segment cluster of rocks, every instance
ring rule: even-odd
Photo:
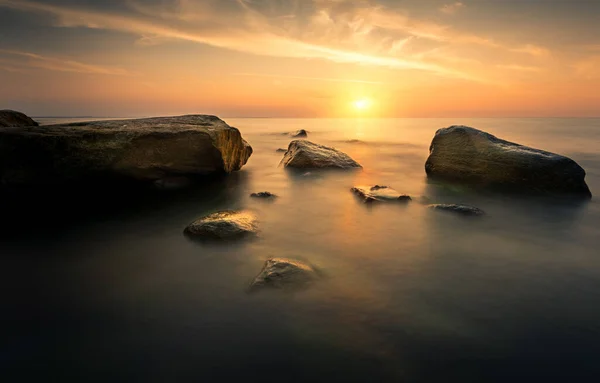
[[[151,182],[160,189],[179,189],[189,185],[189,177],[237,171],[245,165],[252,153],[252,148],[242,137],[239,131],[215,116],[198,115],[114,121],[100,121],[39,127],[34,120],[19,112],[2,110],[0,114],[0,187],[27,186],[65,182],[112,179]],[[575,161],[560,155],[506,141],[476,129],[464,126],[453,126],[436,131],[425,167],[428,178],[522,193],[565,195],[586,199],[592,198],[585,180],[585,172]],[[198,240],[227,241],[258,236],[258,219],[252,211],[242,210],[217,212],[197,219],[185,228],[185,235]],[[277,149],[284,154],[279,166],[304,171],[318,169],[361,169],[361,165],[344,152],[305,140],[293,140],[286,149]],[[268,259],[263,268],[250,285],[251,291],[264,287],[286,288],[307,286],[319,278],[320,274],[316,268],[298,260],[282,258]],[[409,203],[412,198],[387,186],[355,186],[351,190],[363,203]],[[476,217],[485,215],[484,211],[476,207],[459,204],[427,204],[431,210]],[[275,199],[275,195],[269,192],[252,193],[252,198]],[[305,138],[309,135],[304,129],[286,135],[296,138]]]

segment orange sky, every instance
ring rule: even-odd
[[[465,0],[461,2],[426,0],[102,0],[0,0],[0,108],[13,108],[35,116],[138,116],[192,113],[208,113],[228,117],[348,117],[352,116],[395,117],[489,116],[494,117],[541,116],[600,116],[600,2],[589,0]],[[367,100],[368,108],[361,109],[354,107],[356,100]]]

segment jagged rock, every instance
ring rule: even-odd
[[[27,185],[76,181],[120,180],[155,181],[171,177],[192,176],[231,172],[241,169],[252,153],[252,148],[242,137],[239,131],[215,116],[191,115],[185,116],[113,121],[100,121],[38,127],[0,128],[0,181],[6,185]]]
[[[463,126],[452,126],[437,131],[430,147],[430,154],[425,166],[426,171],[429,177],[469,183],[478,186],[505,188],[521,192],[549,194],[569,194],[591,199],[591,193],[585,181],[585,171],[572,159],[556,154],[506,141],[479,130]]]
[[[294,289],[305,288],[315,281],[320,277],[319,273],[313,266],[297,260],[282,258],[273,258],[266,261],[264,266],[260,273],[255,278],[248,288],[251,292],[263,288]]]
[[[285,167],[305,169],[320,168],[334,168],[343,169],[362,168],[359,164],[346,154],[333,148],[328,147],[303,140],[296,140],[291,142],[280,164]]]
[[[225,211],[211,214],[201,218],[193,222],[185,229],[184,233],[189,236],[197,239],[220,240],[238,239],[244,237],[256,235],[258,231],[257,219],[254,213],[247,211]]]
[[[459,204],[434,204],[429,206],[429,208],[434,210],[448,212],[457,214],[465,216],[481,216],[486,215],[484,211],[478,208],[471,206]]]
[[[254,198],[260,198],[267,199],[276,198],[277,196],[267,191],[264,192],[252,193],[250,196]]]
[[[382,202],[402,202],[406,203],[412,200],[410,196],[402,194],[391,188],[387,186],[376,185],[372,187],[366,186],[358,186],[351,189],[351,191],[361,198],[365,203]]]
[[[38,126],[38,123],[23,113],[11,110],[0,110],[0,127],[21,127]]]

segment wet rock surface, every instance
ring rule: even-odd
[[[191,223],[184,231],[187,236],[194,239],[205,240],[233,240],[256,235],[258,231],[257,219],[254,213],[244,210],[242,211],[227,211],[214,213],[203,217]]]
[[[351,169],[362,168],[362,166],[355,161],[348,155],[336,149],[303,140],[296,140],[291,142],[280,164],[287,168],[310,169],[324,168],[347,169]]]
[[[437,131],[430,147],[430,155],[426,162],[425,168],[429,177],[467,183],[478,186],[503,188],[519,192],[539,194],[566,194],[591,199],[591,193],[585,181],[585,170],[574,161],[567,157],[503,140],[485,132],[465,126],[452,126]]]
[[[383,202],[394,202],[407,203],[413,199],[409,196],[398,192],[392,188],[385,186],[376,185],[371,187],[369,186],[356,186],[350,190],[359,197],[364,203]]]
[[[319,272],[312,266],[304,262],[297,260],[285,258],[272,258],[266,261],[260,273],[254,278],[249,287],[249,291],[256,291],[264,288],[287,289],[302,289],[307,287],[320,278]]]
[[[484,211],[476,207],[460,204],[433,204],[428,207],[433,210],[451,213],[464,216],[481,216],[486,215]]]

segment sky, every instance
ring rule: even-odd
[[[0,0],[0,109],[15,109],[32,116],[65,116],[130,117],[203,113],[230,117],[600,117],[600,0],[147,0]]]

